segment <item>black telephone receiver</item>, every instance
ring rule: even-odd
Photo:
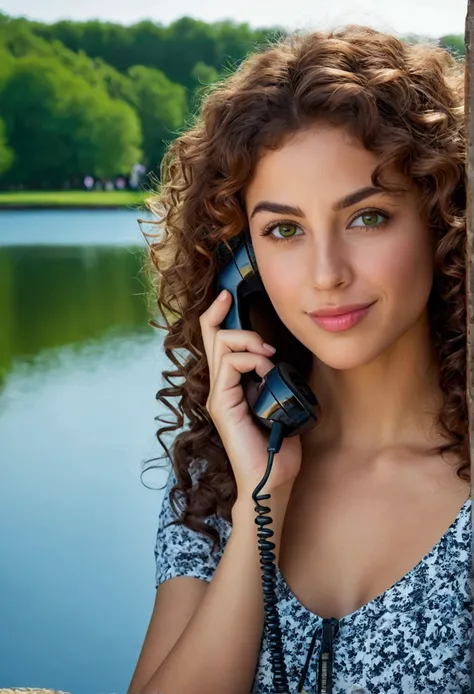
[[[217,292],[226,289],[231,293],[233,300],[229,311],[222,325],[223,329],[241,329],[252,330],[252,314],[260,319],[260,333],[264,339],[277,348],[274,358],[277,363],[261,381],[256,372],[242,375],[241,382],[250,408],[258,422],[269,429],[275,421],[283,425],[284,437],[302,434],[316,425],[322,416],[318,401],[302,375],[295,367],[296,363],[308,372],[313,357],[288,330],[281,321],[269,299],[259,274],[252,244],[247,231],[230,240],[231,253],[225,244],[221,248],[219,257],[225,261],[218,273]]]

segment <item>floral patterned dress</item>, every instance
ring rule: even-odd
[[[470,497],[463,505],[457,517],[437,544],[404,576],[379,596],[355,611],[337,620],[324,619],[305,608],[290,590],[278,568],[276,585],[278,605],[290,694],[301,692],[321,694],[469,694],[471,690],[471,667],[470,644],[472,636],[472,604],[471,585],[472,571],[471,548],[472,537],[471,502]],[[220,539],[219,549],[213,553],[211,540],[181,525],[168,525],[176,519],[169,502],[169,492],[176,480],[172,470],[169,475],[159,516],[155,553],[157,588],[163,581],[176,576],[192,576],[210,582],[231,532],[231,525],[223,519],[213,515],[205,521],[217,529]],[[251,694],[274,694],[270,656],[265,630]],[[323,652],[331,652],[332,672],[322,674]]]

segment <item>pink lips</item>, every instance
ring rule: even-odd
[[[353,327],[361,321],[368,313],[373,304],[365,305],[354,305],[336,308],[323,309],[310,315],[313,320],[322,328],[330,332],[337,332],[347,330]]]

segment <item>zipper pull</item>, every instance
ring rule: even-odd
[[[337,619],[333,618],[324,618],[322,626],[322,639],[320,657],[318,663],[318,694],[332,694],[333,676],[333,640],[339,630],[339,623]]]

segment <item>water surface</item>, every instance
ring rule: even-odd
[[[143,640],[155,596],[153,554],[156,527],[166,473],[154,471],[141,475],[143,462],[162,452],[155,439],[157,407],[155,397],[166,362],[162,349],[161,334],[146,323],[153,315],[153,303],[147,300],[147,284],[142,267],[145,244],[136,221],[143,213],[128,211],[13,211],[0,213],[0,528],[0,624],[0,687],[44,687],[78,694],[125,693]]]

